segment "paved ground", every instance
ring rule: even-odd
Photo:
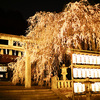
[[[68,89],[55,90],[55,92],[53,89],[53,92],[50,88],[46,87],[36,86],[32,86],[32,88],[28,89],[27,89],[23,86],[13,86],[11,82],[4,81],[0,81],[0,100],[72,100],[72,98],[70,97],[66,97],[68,94],[68,96],[72,94],[72,93],[71,89],[69,92]],[[95,94],[91,96],[91,100],[100,100],[100,94],[97,95]],[[85,97],[77,96],[79,97],[75,97],[75,100],[86,100],[86,95]]]
[[[7,81],[3,82],[5,81],[1,82],[0,80],[0,100],[61,100],[52,90],[46,87],[36,86],[32,86],[32,88],[31,89],[27,89],[23,86],[14,86],[10,83],[12,82],[5,82]]]
[[[0,91],[0,100],[52,100],[50,99],[55,100],[61,100],[54,92],[49,89],[39,89],[35,90],[4,90]]]

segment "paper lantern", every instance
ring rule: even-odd
[[[90,56],[88,55],[86,55],[86,64],[90,64]]]
[[[77,55],[76,54],[72,54],[72,59],[73,63],[77,63]]]
[[[85,78],[86,78],[85,73],[85,69],[82,69],[82,77]]]
[[[80,54],[78,54],[77,57],[77,63],[80,63]]]
[[[81,78],[82,77],[81,74],[81,70],[82,69],[78,68],[78,77]]]
[[[99,66],[100,62],[100,56],[97,56],[97,63]]]
[[[75,68],[73,70],[73,77],[76,78],[78,77],[78,70],[79,69]]]
[[[96,59],[97,61],[97,56],[93,56],[94,58],[94,62],[95,66],[97,63]]]

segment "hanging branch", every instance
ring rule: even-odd
[[[88,1],[81,0],[80,2],[71,3],[67,4],[64,10],[65,11],[59,12],[61,13],[43,12],[41,11],[36,13],[36,14],[28,19],[28,22],[30,26],[28,28],[28,33],[26,37],[32,37],[34,42],[34,44],[28,44],[28,48],[31,62],[33,64],[32,71],[32,79],[37,82],[44,79],[45,77],[44,71],[46,70],[48,71],[47,78],[49,80],[53,73],[58,73],[60,63],[64,62],[64,58],[65,59],[63,55],[65,55],[67,49],[75,48],[76,49],[98,50],[99,52],[100,48],[100,4],[97,4],[93,6],[88,3]],[[25,74],[24,76],[25,70],[25,57],[21,58],[22,59],[17,60],[16,64],[13,65],[14,70],[13,75],[13,80],[12,78],[13,83],[18,83],[20,79],[21,80],[23,81],[20,82],[24,82],[23,79],[25,78]],[[53,75],[57,75],[55,74],[54,74]]]

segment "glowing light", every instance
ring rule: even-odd
[[[97,63],[99,66],[100,62],[100,56],[97,56]]]
[[[94,69],[95,77],[96,79],[97,77],[97,69]]]
[[[3,77],[3,75],[0,75],[0,77]]]
[[[77,55],[76,54],[72,54],[73,63],[76,63],[77,61]]]
[[[79,83],[74,83],[74,92],[76,93],[80,93],[85,91],[85,84]]]
[[[81,58],[80,60],[80,54],[78,54],[77,57],[77,63],[80,63]]]
[[[99,66],[100,62],[100,56],[97,56],[87,55],[73,54],[72,53],[72,57],[73,61],[72,59],[73,63],[84,64],[98,64]]]
[[[78,74],[78,72],[77,68],[74,68],[73,70],[73,74],[74,78],[77,78],[78,76],[77,72]]]
[[[92,85],[92,91],[96,92],[94,91],[100,91],[100,82],[94,82],[96,83],[90,85]]]
[[[94,64],[97,64],[97,56],[94,56]]]
[[[95,76],[94,69],[91,69],[91,78],[95,78]]]
[[[82,69],[82,77],[85,78],[86,77],[85,74],[85,69]]]
[[[100,78],[100,69],[98,69],[99,76]]]
[[[78,68],[78,77],[81,78],[82,77],[81,74],[81,69]]]
[[[87,69],[83,68],[85,69],[79,68],[73,68],[73,77],[76,78],[87,78],[85,77],[94,78],[100,78],[100,69]]]

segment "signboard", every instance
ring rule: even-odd
[[[7,66],[0,66],[0,72],[7,72]]]

